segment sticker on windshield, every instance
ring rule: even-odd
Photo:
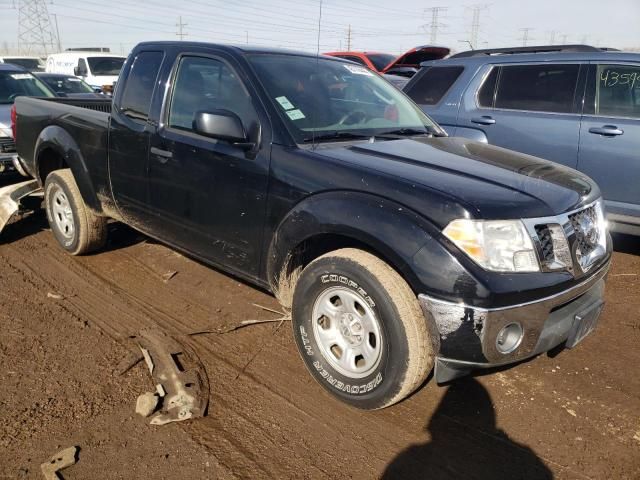
[[[290,119],[296,121],[294,120],[298,120],[306,118],[304,114],[298,109],[294,110],[290,110],[286,112]]]
[[[295,108],[293,104],[290,102],[286,96],[281,96],[276,98],[276,101],[286,110],[290,110]]]
[[[15,80],[19,80],[28,79],[32,78],[30,74],[26,73],[21,73],[19,74],[11,74],[10,77]]]
[[[356,65],[346,65],[345,63],[344,67],[352,73],[355,74],[369,76],[373,76],[373,74],[370,70],[365,67]]]

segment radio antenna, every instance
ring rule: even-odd
[[[317,40],[316,63],[316,74],[318,74],[319,70],[320,41],[321,37],[321,30],[322,12],[323,0],[319,0],[319,12],[318,25]],[[315,128],[316,116],[314,111],[314,119],[312,123],[312,150],[314,150],[316,146],[315,145]]]

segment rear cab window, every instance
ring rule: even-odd
[[[491,107],[498,109],[560,113],[573,113],[575,108],[575,97],[580,68],[579,64],[533,64],[529,65],[510,65],[493,68],[500,71],[488,77],[479,92],[478,99],[480,106]],[[492,82],[497,81],[497,87],[493,101],[491,101]]]
[[[640,118],[640,65],[620,64],[600,64],[591,66],[589,72],[587,95],[585,103],[585,114],[601,116],[631,118]]]
[[[415,102],[420,105],[436,105],[446,94],[464,71],[464,67],[460,66],[431,66],[413,82],[409,85],[405,93]]]
[[[120,101],[120,112],[134,121],[141,123],[146,122],[148,117],[153,93],[157,78],[164,55],[161,51],[145,51],[139,53],[132,62],[129,74],[124,84],[124,89]]]

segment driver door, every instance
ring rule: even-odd
[[[148,171],[149,203],[152,214],[152,234],[207,261],[253,276],[258,275],[268,179],[270,142],[261,137],[261,121],[248,89],[234,67],[223,58],[194,55],[179,56],[174,69],[172,85],[173,89],[165,104],[160,125],[151,140]],[[251,153],[227,142],[206,137],[196,132],[192,126],[196,112],[208,112],[221,109],[228,110],[239,116],[251,141],[258,143],[257,150]]]

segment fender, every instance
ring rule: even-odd
[[[56,152],[64,161],[71,170],[82,196],[84,201],[88,207],[97,212],[102,214],[102,209],[100,201],[99,201],[84,158],[81,149],[71,135],[64,129],[55,125],[50,125],[41,132],[36,142],[34,158],[36,178],[43,184],[45,180],[41,175],[41,155],[45,150],[50,149]]]
[[[481,130],[473,128],[463,127],[458,126],[455,130],[455,136],[467,138],[481,143],[485,143],[485,144],[489,143],[485,133]]]
[[[278,227],[270,245],[267,263],[267,277],[271,286],[275,289],[282,269],[286,267],[291,253],[303,242],[319,234],[332,234],[347,237],[368,246],[394,267],[405,279],[417,294],[426,292],[434,296],[449,297],[454,290],[458,295],[489,296],[489,291],[460,264],[457,259],[441,242],[442,236],[435,225],[413,211],[395,202],[370,194],[348,191],[335,191],[313,195],[300,202],[287,214]]]

